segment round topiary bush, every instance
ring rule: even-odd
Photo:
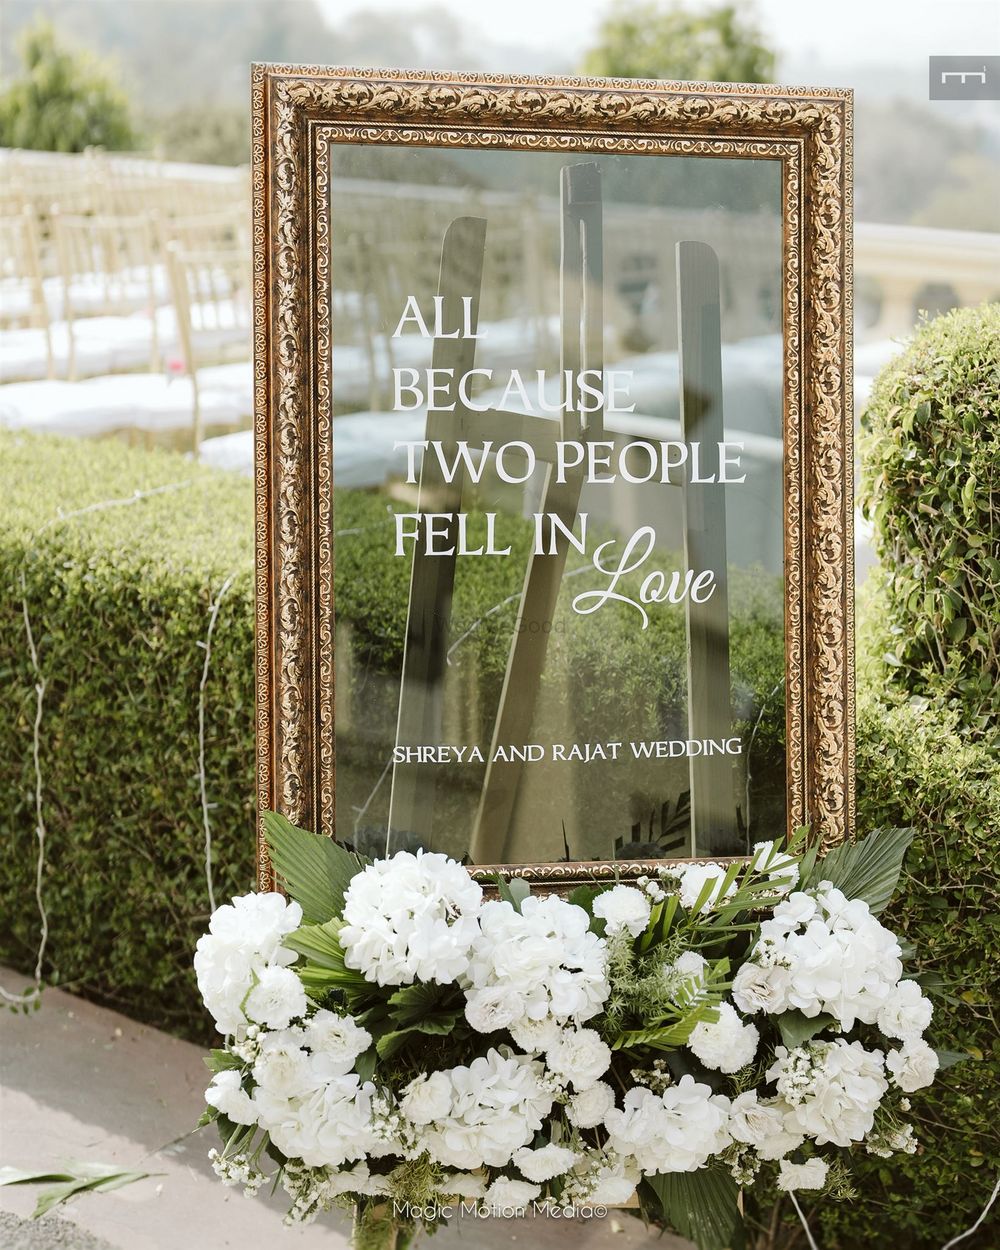
[[[864,419],[862,498],[882,567],[877,574],[880,624],[877,641],[886,662],[897,670],[895,679],[912,694],[960,702],[966,725],[987,729],[1000,711],[1000,302],[978,307],[956,310],[920,326],[909,345],[878,375]]]

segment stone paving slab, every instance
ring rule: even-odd
[[[46,990],[40,1011],[27,1016],[0,1011],[0,1166],[42,1169],[70,1160],[111,1163],[160,1175],[106,1194],[84,1195],[38,1222],[28,1221],[39,1187],[0,1187],[0,1245],[6,1250],[236,1250],[349,1250],[349,1223],[332,1213],[305,1229],[284,1228],[282,1198],[250,1200],[218,1183],[205,1156],[216,1140],[211,1129],[189,1136],[202,1110],[207,1076],[201,1049],[58,990]],[[692,1250],[686,1241],[646,1231],[638,1219],[614,1212],[607,1219],[566,1222],[554,1219],[515,1221],[459,1219],[425,1243],[430,1250],[446,1250],[458,1244],[480,1250],[653,1250]],[[24,986],[25,978],[0,969],[0,983],[12,992]]]

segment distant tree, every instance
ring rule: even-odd
[[[150,117],[146,126],[154,139],[156,147],[167,159],[221,165],[240,165],[249,163],[251,151],[250,116],[248,107],[217,103],[206,106],[190,105]]]
[[[0,94],[0,146],[79,153],[88,146],[101,146],[108,149],[132,149],[138,140],[131,119],[128,98],[115,81],[111,70],[87,52],[61,45],[51,24],[41,20],[21,33],[19,50],[24,72]]]
[[[766,82],[774,77],[775,53],[763,41],[763,36],[752,17],[741,15],[736,4],[726,3],[710,9],[696,9],[677,2],[665,5],[654,0],[618,0],[601,24],[595,45],[586,53],[581,68],[585,74],[611,77],[724,82]]]

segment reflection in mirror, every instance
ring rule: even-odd
[[[425,846],[480,865],[736,854],[785,827],[785,756],[780,165],[777,161],[351,146],[331,149],[332,205],[337,837],[372,855]]]

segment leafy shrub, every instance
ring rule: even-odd
[[[895,684],[916,695],[957,700],[970,728],[991,729],[1000,711],[1000,336],[1000,302],[951,312],[923,325],[910,344],[878,377],[865,418],[867,433],[863,446],[863,490],[865,509],[875,528],[875,545],[882,564],[877,576],[881,624],[877,634],[880,654],[895,670]]]
[[[120,150],[135,147],[137,136],[131,120],[128,98],[115,82],[111,70],[85,51],[78,51],[60,43],[50,22],[42,20],[24,31],[18,43],[25,73],[0,93],[0,145],[20,148],[79,153],[90,145]]]
[[[854,1202],[819,1202],[814,1219],[824,1228],[820,1243],[830,1250],[884,1250],[903,1245],[913,1250],[935,1250],[972,1224],[986,1204],[1000,1169],[1000,1034],[997,1017],[996,970],[1000,961],[1000,780],[992,752],[964,732],[957,712],[899,700],[893,705],[868,694],[859,699],[858,734],[859,825],[862,830],[884,825],[913,825],[916,830],[898,895],[882,920],[916,948],[916,960],[936,1006],[929,1036],[935,1047],[973,1057],[940,1073],[934,1087],[921,1093],[921,1113],[915,1123],[922,1153],[885,1160],[860,1154],[852,1168],[852,1183],[859,1192]],[[961,1244],[973,1250],[996,1245],[995,1215],[980,1233]]]
[[[212,829],[215,900],[252,889],[254,835],[252,485],[207,471],[176,455],[131,451],[120,445],[3,434],[0,438],[0,668],[4,689],[4,714],[0,721],[0,783],[4,853],[0,866],[0,958],[19,967],[33,969],[40,929],[34,891],[36,857],[35,774],[32,753],[37,683],[44,681],[39,737],[42,810],[46,831],[46,867],[42,889],[50,929],[45,976],[184,1036],[202,1036],[205,1030],[190,965],[193,946],[210,913],[200,798],[198,709],[210,605],[228,576],[235,578],[221,602],[212,638],[205,698],[205,768]],[[38,673],[30,660],[25,613],[38,651]]]

